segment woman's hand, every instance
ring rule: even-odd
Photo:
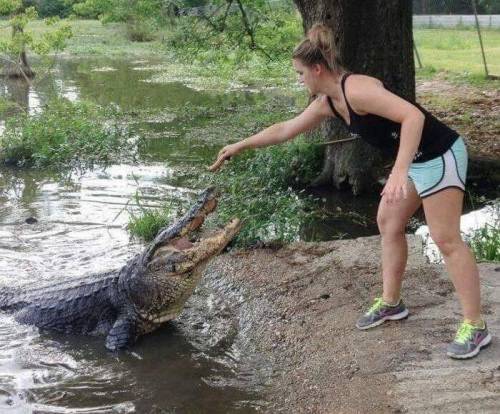
[[[239,142],[234,144],[231,144],[226,146],[222,148],[218,154],[218,157],[214,164],[212,164],[209,168],[210,171],[213,172],[217,171],[223,163],[226,160],[230,159],[230,157],[238,154],[242,149]]]
[[[406,199],[408,195],[408,175],[407,171],[399,170],[393,170],[389,176],[387,181],[381,193],[381,197],[382,196],[386,202],[391,203],[400,201],[402,199]]]

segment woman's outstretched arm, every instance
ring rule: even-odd
[[[209,168],[210,172],[218,170],[224,161],[237,154],[245,149],[262,147],[282,143],[295,137],[299,134],[315,127],[323,120],[330,115],[325,97],[318,97],[300,114],[294,118],[283,122],[277,123],[265,129],[254,135],[233,144],[228,145],[221,149],[215,162]]]

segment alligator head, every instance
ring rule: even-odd
[[[217,194],[215,188],[209,188],[203,192],[193,207],[180,219],[160,231],[154,240],[143,253],[135,258],[122,269],[118,280],[120,303],[125,306],[119,306],[120,313],[106,340],[106,348],[115,350],[131,344],[140,335],[154,330],[163,323],[176,317],[181,311],[184,304],[191,295],[198,283],[209,260],[223,250],[239,231],[241,227],[240,220],[234,219],[219,230],[203,237],[195,237],[194,233],[198,231],[207,217],[217,206]]]

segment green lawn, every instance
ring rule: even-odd
[[[472,75],[484,75],[484,69],[478,36],[474,29],[414,29],[414,36],[415,41],[422,63],[423,67],[431,67],[436,70],[444,70],[456,73],[468,73]],[[489,73],[500,76],[500,30],[490,30],[482,30],[483,42]]]

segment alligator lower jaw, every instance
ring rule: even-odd
[[[175,319],[178,315],[180,313],[181,309],[180,308],[178,312],[171,312],[160,315],[151,315],[140,313],[141,318],[146,321],[150,323],[157,324],[162,324],[168,321]]]

